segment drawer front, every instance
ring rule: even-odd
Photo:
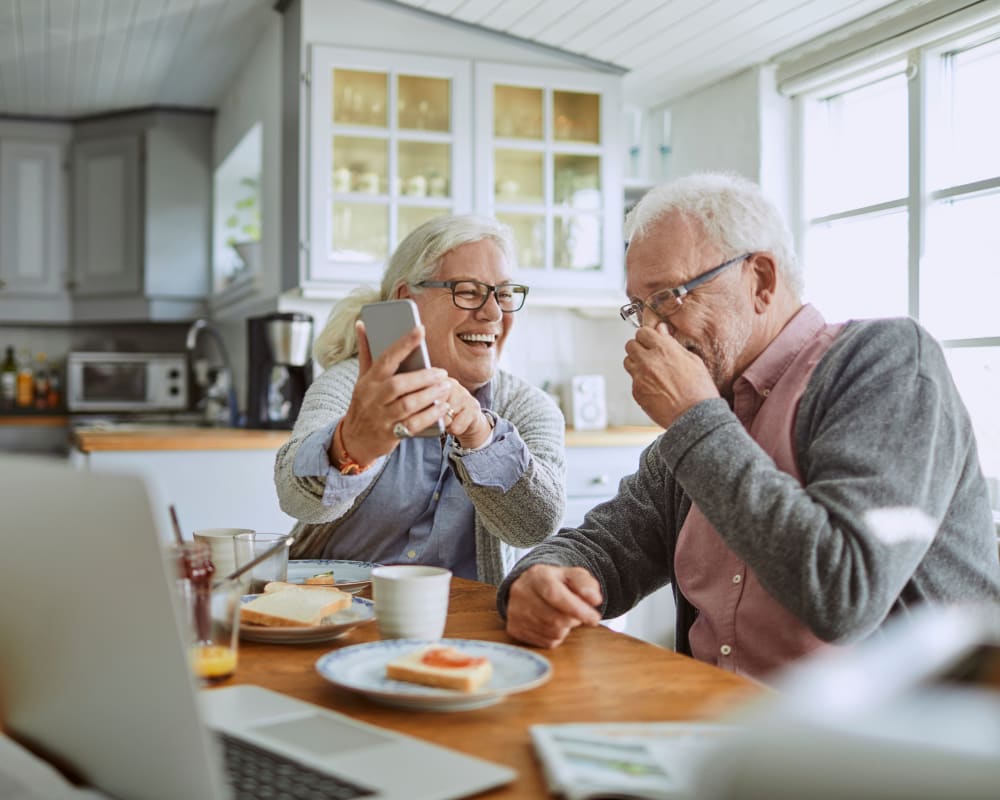
[[[566,449],[567,465],[567,494],[568,498],[581,497],[607,498],[616,494],[618,485],[622,477],[633,473],[638,469],[639,457],[644,448],[640,446],[629,447],[570,447]]]

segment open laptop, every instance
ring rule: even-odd
[[[238,686],[198,691],[188,667],[175,600],[144,483],[138,477],[77,470],[57,462],[23,456],[0,456],[0,503],[3,532],[0,559],[0,713],[7,733],[88,785],[110,795],[129,800],[192,798],[196,800],[254,796],[233,791],[225,765],[232,757],[225,740],[246,744],[251,764],[261,766],[273,755],[294,760],[296,778],[317,771],[349,785],[344,795],[406,800],[458,798],[506,784],[516,776],[513,770],[361,722],[258,686]],[[329,782],[320,796],[336,797]]]

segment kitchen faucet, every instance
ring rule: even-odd
[[[219,377],[225,375],[227,379],[225,384],[228,389],[226,396],[226,400],[229,422],[232,427],[238,427],[239,418],[232,366],[222,337],[219,332],[208,320],[198,319],[192,324],[187,333],[186,342],[186,348],[189,358],[193,358],[200,332],[204,332],[212,337],[215,342],[223,363],[223,367]]]

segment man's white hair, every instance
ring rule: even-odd
[[[719,249],[724,260],[747,252],[771,252],[779,270],[797,296],[801,297],[803,289],[803,276],[795,254],[792,236],[782,216],[774,204],[764,196],[758,185],[738,175],[729,173],[697,173],[655,187],[642,197],[625,219],[624,233],[627,243],[648,234],[659,219],[671,212],[678,212],[699,222],[709,241]]]

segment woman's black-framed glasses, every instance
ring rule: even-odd
[[[450,288],[454,305],[463,310],[477,310],[484,307],[491,293],[503,313],[512,313],[520,310],[523,306],[529,290],[527,285],[508,283],[494,286],[475,280],[453,280],[451,281],[421,281],[415,285],[424,288]]]
[[[664,319],[677,312],[682,306],[683,297],[690,293],[693,289],[713,279],[730,266],[740,263],[751,257],[754,253],[748,252],[719,264],[678,287],[663,289],[653,293],[643,301],[635,301],[620,307],[620,315],[622,319],[637,328],[642,326],[642,314],[643,308],[648,308],[660,318]]]

